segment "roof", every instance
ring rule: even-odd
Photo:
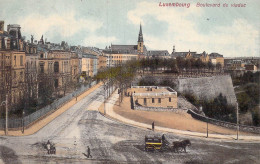
[[[175,57],[187,57],[185,56],[189,53],[193,56],[197,54],[195,53],[197,52],[175,52],[171,54]]]
[[[210,56],[210,58],[222,57],[224,56],[218,53],[212,53],[208,55]]]
[[[162,56],[170,56],[169,52],[166,50],[151,50],[153,51],[148,51],[147,54],[149,56],[157,57]]]
[[[109,54],[139,54],[137,50],[137,45],[111,45],[110,49],[106,49],[102,51]],[[143,49],[145,55],[147,52],[147,50],[144,44]]]

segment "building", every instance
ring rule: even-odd
[[[24,97],[24,91],[25,69],[25,55],[23,41],[21,34],[20,26],[15,24],[7,25],[7,31],[4,31],[4,21],[0,21],[0,103],[6,100],[7,94],[9,99],[8,104],[10,110],[17,110],[20,106],[19,105],[22,101]]]
[[[168,51],[169,50],[151,50],[147,52],[147,57],[150,58],[157,58],[166,59],[170,59],[171,57],[171,56]]]
[[[249,63],[247,64],[245,64],[245,70],[247,71],[256,72],[258,70],[256,65]]]
[[[33,39],[32,37],[31,42],[28,41],[24,43],[25,47],[26,62],[25,73],[25,81],[26,87],[28,94],[28,98],[31,99],[35,98],[36,100],[38,97],[38,67],[39,69],[38,63],[39,63],[37,51],[37,45],[33,43]]]
[[[169,87],[148,86],[147,86],[132,86],[131,88],[127,90],[128,94],[127,92],[128,95],[132,95],[135,108],[136,107],[155,108],[175,108],[179,107],[177,105],[178,98],[177,100],[177,92],[172,89]]]
[[[132,60],[138,60],[144,58],[147,54],[147,50],[145,44],[144,46],[144,42],[142,30],[142,26],[140,25],[139,35],[138,36],[137,45],[115,45],[111,44],[111,46],[107,47],[103,50],[103,53],[108,57],[107,60],[107,65],[109,65],[112,67],[119,65],[127,61]]]
[[[98,58],[98,70],[101,70],[106,68],[107,66],[107,55],[106,57],[103,53],[102,55],[99,55]]]
[[[82,72],[82,76],[86,78],[89,77],[93,77],[97,74],[98,70],[98,57],[96,55],[92,54],[83,53],[82,58],[82,69],[81,67]]]
[[[220,67],[224,67],[224,59],[223,55],[221,55],[217,53],[211,53],[209,56],[211,62],[215,65],[217,65],[218,63],[222,66]]]
[[[71,77],[73,82],[77,82],[79,79],[79,74],[80,76],[79,71],[79,61],[78,54],[75,52],[70,52],[71,60]]]

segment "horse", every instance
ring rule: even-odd
[[[178,151],[176,152],[179,153],[179,148],[180,150],[184,150],[185,153],[186,151],[186,147],[191,145],[191,144],[190,140],[186,139],[187,140],[179,141],[172,142],[172,148],[174,151],[174,152]]]

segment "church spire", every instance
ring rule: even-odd
[[[142,26],[140,22],[140,30],[139,31],[138,42],[143,42],[143,37],[142,30]]]

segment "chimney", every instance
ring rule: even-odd
[[[4,33],[4,21],[0,21],[0,33]]]

